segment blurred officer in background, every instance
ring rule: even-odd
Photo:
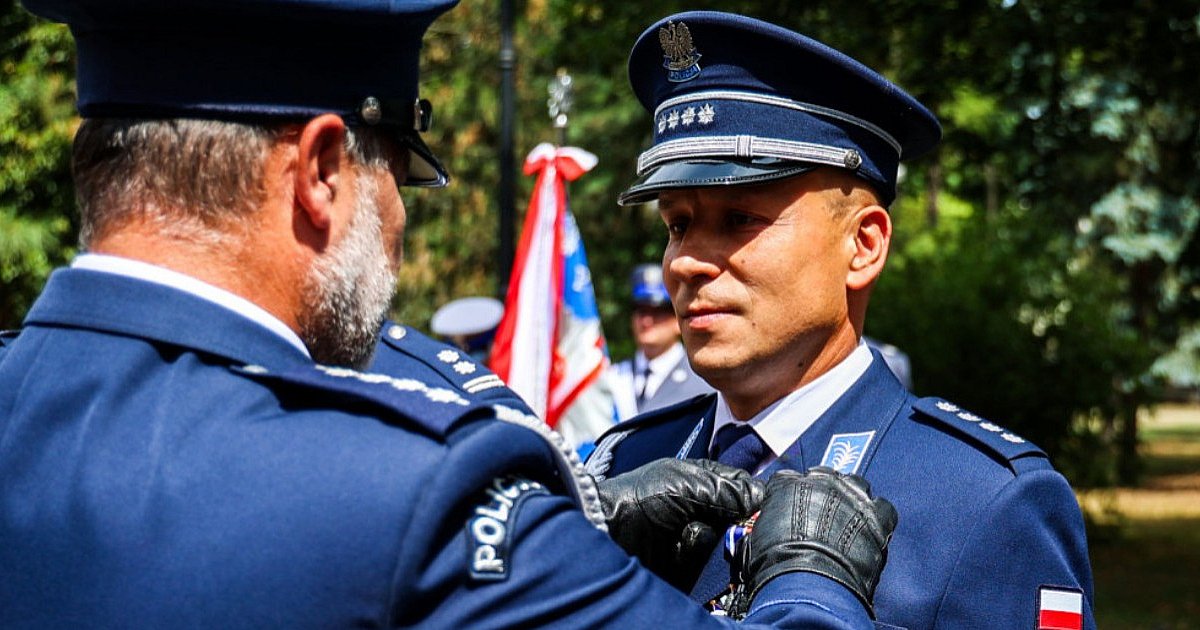
[[[654,118],[653,145],[638,158],[639,180],[619,198],[624,205],[655,199],[668,233],[663,270],[692,367],[719,393],[642,416],[616,426],[600,439],[588,465],[595,474],[618,474],[661,457],[710,457],[766,477],[779,470],[823,466],[861,475],[898,506],[901,517],[875,601],[880,624],[908,628],[1092,628],[1092,581],[1082,516],[1072,490],[1040,449],[1018,436],[942,399],[913,397],[861,338],[870,292],[887,258],[899,161],[931,151],[940,138],[940,125],[924,106],[873,70],[810,38],[768,23],[725,13],[693,12],[670,16],[651,26],[635,44],[628,63],[634,92]],[[702,603],[727,587],[729,573],[719,552],[690,591]]]
[[[644,264],[636,267],[631,277],[632,299],[634,310],[631,320],[632,330],[637,349],[633,357],[615,364],[608,369],[618,420],[626,420],[640,413],[671,405],[713,391],[710,387],[692,371],[680,339],[680,329],[663,280],[661,265]]]
[[[495,298],[476,296],[456,299],[445,304],[436,311],[430,321],[430,330],[441,339],[457,347],[479,362],[486,364],[496,329],[504,314],[504,304]]]
[[[26,0],[32,12],[69,24],[77,42],[80,125],[72,155],[85,254],[52,275],[17,335],[0,335],[0,628],[614,627],[723,626],[642,566],[667,574],[687,554],[692,520],[714,531],[761,508],[752,545],[743,545],[751,605],[748,620],[789,627],[869,627],[869,603],[896,514],[883,500],[871,500],[861,480],[822,472],[777,477],[766,486],[720,464],[665,461],[596,484],[540,419],[410,375],[366,373],[394,287],[406,213],[396,185],[443,186],[447,176],[417,133],[428,125],[430,107],[416,95],[422,33],[450,1],[284,0]],[[806,515],[832,503],[840,507],[819,531]]]

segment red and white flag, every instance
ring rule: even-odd
[[[1038,630],[1081,630],[1083,625],[1083,595],[1079,590],[1048,587],[1041,587],[1039,593]]]
[[[611,400],[608,393],[595,385],[609,361],[582,242],[568,206],[565,183],[576,179],[595,166],[597,157],[582,149],[541,144],[530,153],[524,164],[525,175],[537,175],[508,288],[504,316],[498,327],[492,351],[491,368],[543,418],[576,447],[591,442],[613,422]]]

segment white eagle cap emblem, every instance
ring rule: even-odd
[[[672,82],[685,82],[693,79],[700,74],[701,69],[698,63],[701,56],[695,48],[689,28],[683,23],[669,22],[659,29],[658,35],[664,54],[664,61],[663,66],[668,72],[668,80]]]

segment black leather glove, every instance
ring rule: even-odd
[[[657,460],[631,471],[598,483],[600,498],[606,517],[610,536],[628,553],[638,558],[644,566],[681,590],[690,588],[702,569],[723,531],[732,523],[747,517],[758,509],[764,494],[764,485],[745,471],[707,460],[682,460],[666,458]]]
[[[738,555],[752,599],[766,582],[784,573],[802,571],[824,575],[844,585],[860,599],[874,619],[873,594],[886,560],[886,548],[898,519],[896,509],[885,499],[871,497],[869,484],[861,477],[842,474],[825,467],[816,467],[805,473],[788,470],[775,473],[768,481],[763,506],[750,534],[739,547]]]

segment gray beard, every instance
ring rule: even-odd
[[[373,358],[377,336],[395,291],[395,277],[390,267],[382,236],[379,209],[375,201],[375,182],[360,176],[354,215],[343,240],[315,260],[308,274],[303,291],[306,309],[299,321],[300,335],[315,361],[322,364],[365,369]]]

